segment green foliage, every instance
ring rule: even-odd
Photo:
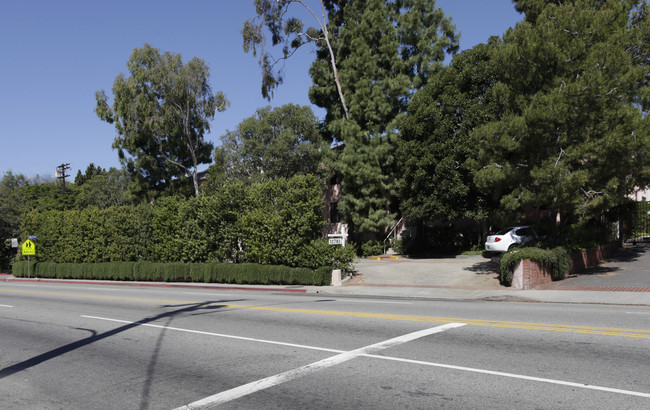
[[[187,176],[192,175],[195,197],[198,193],[198,164],[209,163],[213,145],[205,140],[205,134],[210,130],[210,122],[217,111],[224,111],[229,102],[221,92],[214,94],[208,82],[209,70],[204,61],[195,57],[184,65],[180,54],[162,53],[146,43],[142,49],[135,48],[127,64],[130,76],[121,75],[116,78],[113,87],[114,101],[111,107],[103,90],[96,92],[96,112],[100,119],[115,125],[118,134],[112,146],[117,149],[122,162],[134,181],[140,184],[142,190],[160,192],[173,187],[174,181],[187,180]]]
[[[408,255],[409,253],[409,246],[410,238],[408,237],[400,237],[402,238],[397,238],[392,241],[391,247],[397,254],[402,255]]]
[[[625,201],[625,197],[638,186],[648,186],[650,136],[649,127],[650,92],[648,76],[650,49],[647,43],[650,24],[647,1],[581,0],[554,2],[539,0],[521,0],[516,2],[518,9],[526,12],[526,19],[504,35],[503,41],[492,57],[502,74],[494,86],[503,113],[499,119],[486,122],[473,132],[476,146],[480,146],[475,183],[484,193],[497,199],[503,214],[521,214],[528,208],[544,209],[559,214],[564,224],[590,218]]]
[[[356,253],[354,244],[350,243],[345,247],[337,245],[330,245],[326,240],[313,240],[309,246],[304,248],[300,255],[300,262],[298,266],[314,269],[324,268],[330,272],[335,269],[339,269],[343,272],[351,272],[353,262],[356,257]]]
[[[7,272],[11,266],[11,262],[16,251],[14,248],[11,248],[10,238],[17,238],[19,233],[20,215],[22,211],[23,202],[20,193],[21,188],[29,183],[23,174],[14,174],[10,171],[7,171],[0,181],[0,272]]]
[[[252,264],[248,263],[240,264],[218,263],[164,263],[142,262],[75,263],[31,262],[30,271],[31,277],[61,279],[72,279],[138,281],[194,282],[240,284],[281,285],[329,285],[331,278],[331,269],[326,267],[315,270],[304,268],[291,268],[284,266],[276,266]],[[27,261],[15,262],[12,268],[14,277],[27,277]]]
[[[338,65],[342,87],[349,110],[348,116],[335,94],[327,50],[321,43],[317,56],[310,70],[314,85],[310,90],[310,101],[327,110],[325,125],[336,140],[343,142],[343,148],[335,153],[331,166],[342,176],[340,210],[354,234],[380,234],[393,223],[397,214],[396,189],[395,130],[397,126],[396,120],[406,111],[406,104],[415,91],[425,85],[433,73],[441,68],[445,53],[457,50],[457,37],[451,20],[435,7],[435,2],[418,0],[403,2],[375,0],[369,2],[354,0],[337,7],[331,2],[326,2],[330,31],[337,34],[331,41]]]
[[[549,250],[533,247],[523,247],[507,253],[503,254],[500,260],[499,272],[500,283],[509,285],[511,283],[513,271],[521,260],[528,259],[536,261],[540,263],[551,270],[551,275],[553,280],[559,280],[563,279],[570,269],[572,265],[570,253],[566,248],[558,247]]]
[[[129,189],[131,182],[127,172],[123,169],[111,168],[107,171],[95,167],[89,176],[89,170],[86,171],[86,176],[78,174],[74,181],[80,180],[76,202],[77,208],[84,208],[92,206],[100,208],[127,205],[133,203],[133,197]]]
[[[441,67],[446,52],[455,52],[458,47],[458,38],[451,20],[432,1],[420,0],[393,1],[375,0],[368,1],[356,0],[344,2],[322,1],[323,21],[317,20],[319,28],[305,28],[303,22],[291,16],[289,8],[293,3],[308,8],[305,3],[291,0],[272,2],[259,0],[255,2],[257,16],[246,22],[242,31],[245,51],[259,52],[263,75],[262,92],[265,97],[272,95],[272,90],[282,82],[282,73],[276,71],[266,40],[267,34],[271,38],[270,45],[283,44],[282,59],[288,58],[292,51],[311,41],[317,45],[316,59],[310,69],[314,85],[309,90],[310,101],[327,110],[325,122],[326,133],[336,141],[343,142],[342,149],[331,152],[330,168],[343,176],[340,210],[355,235],[377,235],[393,224],[397,209],[395,175],[395,121],[406,109],[406,104],[414,92],[425,85],[433,73]],[[315,18],[319,13],[311,13]]]
[[[151,206],[144,204],[137,206],[125,206],[102,209],[91,207],[81,210],[39,212],[34,209],[23,216],[20,231],[40,236],[36,242],[37,250],[36,258],[41,261],[87,263],[115,261],[135,261],[150,258],[151,214]]]
[[[283,177],[287,178],[299,174],[318,174],[321,164],[321,152],[326,149],[319,131],[319,122],[309,107],[287,104],[280,107],[272,108],[268,106],[257,110],[254,116],[243,120],[234,131],[230,131],[221,137],[222,145],[218,150],[222,151],[225,157],[224,168],[230,177],[247,179],[253,181]]]
[[[323,203],[322,196],[323,188],[322,181],[314,176],[300,175],[290,179],[280,178],[253,185],[248,188],[247,203],[247,211],[236,221],[236,226],[241,236],[241,247],[246,256],[246,261],[267,264],[280,264],[297,267],[301,261],[301,250],[309,245],[311,241],[321,236],[321,230],[325,223],[322,216]]]
[[[402,119],[397,154],[401,178],[400,185],[401,209],[405,217],[413,221],[442,219],[452,221],[468,216],[481,218],[481,206],[485,206],[486,199],[481,196],[473,181],[475,171],[474,166],[479,148],[470,138],[470,134],[475,127],[497,117],[499,109],[492,87],[500,70],[492,58],[493,51],[500,44],[494,37],[489,44],[481,44],[454,57],[451,65],[432,75],[427,85],[415,94],[409,104],[408,114]]]
[[[383,243],[377,240],[371,240],[366,242],[362,243],[361,248],[361,256],[366,257],[371,256],[380,255],[384,253],[383,248]]]
[[[80,186],[95,176],[104,174],[107,171],[97,166],[96,167],[94,163],[90,163],[86,169],[85,173],[83,173],[79,169],[74,180],[75,185]]]
[[[25,232],[20,229],[22,215],[31,210],[43,211],[72,209],[76,200],[77,190],[75,186],[69,187],[64,192],[58,184],[50,179],[37,177],[29,179],[23,175],[7,171],[0,181],[0,271],[8,271],[16,253],[16,249],[11,247],[11,238],[24,238],[28,235],[34,235],[38,232]]]
[[[152,261],[165,264],[165,269],[172,263],[221,262],[248,262],[314,269],[321,267],[348,269],[354,257],[350,250],[339,250],[319,240],[322,234],[323,221],[323,182],[314,175],[298,175],[288,179],[280,178],[250,185],[237,181],[225,182],[217,192],[196,198],[164,197],[150,204],[114,206],[102,209],[95,207],[65,211],[29,212],[22,219],[21,231],[39,235],[35,260],[61,263],[87,263]],[[146,267],[145,272],[157,272],[158,279],[179,278],[180,274]]]
[[[328,285],[331,278],[331,274],[326,275],[324,270],[315,271],[310,269],[302,268],[291,268],[283,266],[272,266],[247,263],[237,264],[214,264],[192,265],[192,275],[194,281],[213,282],[235,284],[283,285]]]

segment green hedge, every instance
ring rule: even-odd
[[[226,263],[167,263],[143,262],[77,263],[30,262],[31,277],[45,278],[135,281],[192,282],[238,284],[281,285],[329,285],[331,278],[331,270],[328,266],[317,269],[300,268],[272,265],[264,265],[249,263],[236,264]],[[27,277],[27,260],[13,263],[13,276],[18,277]]]
[[[137,269],[129,274],[128,268],[119,275],[128,279],[157,277],[164,280],[169,277],[187,278],[188,272],[178,273],[171,263],[243,262],[306,268],[313,270],[323,266],[333,269],[350,270],[354,256],[352,247],[331,246],[321,238],[324,221],[322,214],[324,205],[322,181],[313,176],[300,175],[287,179],[281,178],[250,185],[234,182],[225,184],[216,192],[196,198],[166,197],[157,199],[154,203],[134,206],[121,206],[102,209],[90,207],[79,210],[38,212],[34,210],[23,215],[21,229],[23,236],[38,235],[36,260],[60,263],[102,263],[153,261],[167,264],[141,272]]]
[[[528,259],[536,261],[540,263],[551,270],[552,280],[559,280],[563,278],[569,271],[572,265],[570,253],[566,248],[558,247],[549,250],[532,247],[525,247],[521,248],[517,248],[513,251],[505,253],[500,259],[500,282],[507,285],[511,285],[513,271],[521,260]]]

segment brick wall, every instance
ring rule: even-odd
[[[570,274],[579,272],[590,267],[597,266],[602,261],[611,255],[617,246],[614,244],[607,244],[585,250],[578,250],[573,252],[571,256],[573,264],[571,269]]]
[[[511,286],[516,289],[532,289],[552,281],[551,271],[536,261],[528,259],[522,259],[516,267],[513,273]]]
[[[550,269],[543,267],[539,262],[528,259],[522,259],[513,272],[511,287],[517,289],[532,289],[552,281],[552,278]],[[590,267],[596,266],[605,259],[610,256],[616,248],[616,244],[607,244],[585,250],[580,250],[573,252],[572,257],[573,265],[569,273],[575,273]]]

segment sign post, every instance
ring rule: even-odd
[[[345,247],[347,240],[348,235],[347,232],[347,224],[342,224],[341,227],[341,233],[339,234],[328,234],[329,240],[329,244],[332,245],[341,245]]]
[[[23,243],[22,248],[22,254],[27,256],[28,258],[28,278],[30,278],[30,257],[31,255],[35,255],[35,244],[29,239]]]

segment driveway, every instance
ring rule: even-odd
[[[359,259],[355,265],[357,274],[346,286],[402,286],[443,288],[447,287],[471,289],[512,289],[500,285],[498,278],[498,265],[479,255],[428,259],[415,259],[401,258],[396,260],[390,259],[375,260]],[[610,259],[603,262],[600,266],[588,269],[561,281],[553,282],[538,288],[549,290],[585,290],[650,292],[650,243],[642,243],[635,245],[627,245],[615,253]]]
[[[507,289],[499,284],[497,271],[498,266],[480,255],[443,258],[423,259],[409,259],[400,257],[400,259],[385,259],[379,260],[361,259],[355,264],[356,276],[347,285],[399,286],[436,287],[453,287],[491,289]]]

